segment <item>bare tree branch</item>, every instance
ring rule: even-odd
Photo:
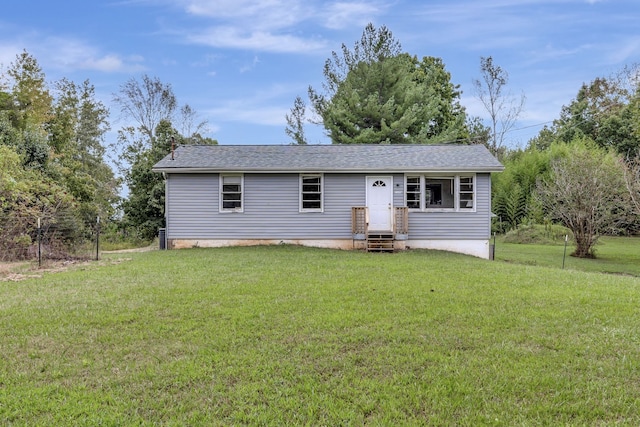
[[[634,159],[627,159],[627,161],[623,163],[624,179],[626,188],[628,192],[634,211],[638,215],[640,215],[640,150]]]
[[[291,110],[291,113],[286,115],[287,126],[285,129],[286,134],[291,137],[294,143],[299,145],[303,145],[307,144],[304,130],[304,126],[306,111],[306,105],[300,96],[297,96],[294,102],[294,105]]]
[[[113,101],[120,106],[122,115],[131,118],[137,123],[143,133],[152,141],[156,127],[163,119],[171,122],[177,106],[177,101],[170,84],[164,84],[157,78],[151,78],[144,74],[141,82],[133,78],[129,79],[125,84],[120,87],[119,93],[113,95]]]
[[[505,136],[515,125],[520,115],[524,109],[526,98],[523,93],[518,100],[508,92],[505,92],[509,77],[507,72],[493,63],[493,59],[490,55],[489,57],[481,57],[480,62],[481,75],[482,80],[476,79],[472,81],[476,95],[483,105],[490,117],[492,133],[489,146],[492,152],[496,154],[503,148]]]

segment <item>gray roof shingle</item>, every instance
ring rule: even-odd
[[[183,145],[176,148],[173,157],[169,154],[155,165],[153,170],[157,172],[332,172],[416,172],[422,171],[445,172],[496,172],[504,169],[501,163],[482,145],[369,145],[355,144],[353,145]]]

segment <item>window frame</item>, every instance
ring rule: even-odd
[[[424,204],[423,210],[431,212],[450,212],[455,211],[456,203],[456,175],[449,174],[447,175],[437,175],[429,174],[423,176],[424,180]],[[427,193],[428,187],[427,181],[428,179],[442,181],[446,180],[450,181],[449,186],[449,191],[453,196],[453,202],[451,207],[442,207],[442,204],[438,207],[430,207],[427,203]],[[436,184],[440,187],[441,199],[444,189],[441,182]]]
[[[219,175],[219,213],[244,213],[244,195],[245,191],[244,180],[244,174],[240,173],[227,173]],[[228,177],[240,177],[240,191],[236,192],[224,191],[224,179]],[[229,208],[225,208],[224,205],[225,200],[224,199],[225,194],[237,194],[238,192],[240,195],[240,207]]]
[[[304,213],[320,212],[324,212],[324,173],[299,173],[299,212]],[[304,196],[306,194],[319,194],[320,196],[319,203],[320,201],[320,208],[304,208],[304,201],[305,203]],[[304,178],[312,178],[319,178],[319,193],[313,192],[304,192]]]
[[[424,176],[416,174],[406,174],[405,177],[405,188],[404,195],[405,201],[404,205],[411,211],[422,211],[424,204]],[[417,207],[413,206],[413,207],[408,206],[409,200],[407,196],[409,193],[417,195],[417,203]],[[413,185],[418,187],[418,190],[409,192],[409,185]],[[413,182],[409,183],[409,179],[415,179],[417,178],[419,182]],[[415,198],[410,201],[415,202],[416,198]]]
[[[444,173],[440,174],[424,173],[410,173],[405,174],[404,203],[412,212],[476,212],[477,188],[477,173],[452,173],[448,174]],[[451,179],[454,199],[453,202],[453,207],[428,207],[427,202],[427,179],[440,180]],[[409,207],[408,204],[409,185],[419,185],[419,207]],[[461,204],[464,200],[462,195],[470,193],[471,197],[472,206],[468,207],[461,207]],[[414,179],[420,177],[418,184],[409,182],[409,178]],[[472,190],[462,189],[464,185],[470,185]],[[470,182],[462,182],[461,180],[470,178]],[[413,190],[412,194],[416,194]]]
[[[476,208],[476,174],[461,174],[456,176],[456,192],[457,198],[456,203],[457,210],[465,212],[471,211],[475,212]],[[472,202],[470,207],[462,207],[461,205],[463,201],[462,194],[471,194],[471,202]],[[467,190],[462,190],[463,184],[461,180],[463,179],[470,178],[471,191]]]

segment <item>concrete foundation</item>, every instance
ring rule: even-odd
[[[349,250],[364,250],[366,246],[366,240],[340,239],[312,240],[298,239],[289,240],[285,239],[225,239],[221,240],[215,239],[167,239],[167,249],[194,248],[198,247],[207,248],[237,246],[246,246],[269,245],[287,244],[313,247]],[[396,250],[415,249],[430,249],[448,251],[470,255],[485,259],[490,259],[490,240],[410,240],[396,240],[394,244]]]

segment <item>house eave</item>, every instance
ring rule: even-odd
[[[407,169],[401,168],[378,168],[374,169],[354,168],[333,168],[295,169],[275,168],[271,169],[267,168],[211,168],[189,167],[180,167],[176,168],[152,168],[153,172],[169,174],[173,173],[188,174],[211,173],[264,173],[268,174],[285,173],[365,173],[369,174],[390,173],[485,173],[500,172],[504,170],[504,167],[492,167],[462,168],[449,167],[445,168],[411,168]]]

